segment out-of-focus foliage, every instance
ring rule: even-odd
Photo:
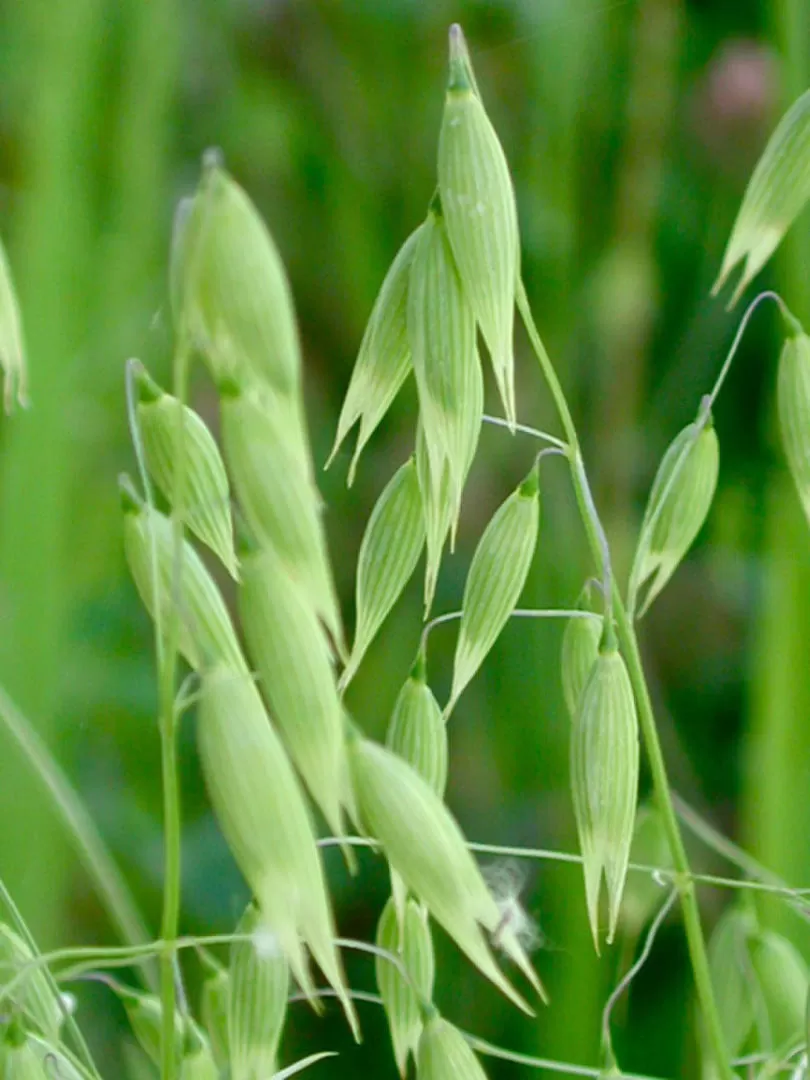
[[[31,410],[0,420],[0,679],[33,719],[82,792],[156,927],[161,877],[159,754],[150,627],[124,570],[115,476],[132,465],[123,395],[124,361],[136,354],[163,380],[170,355],[168,256],[173,209],[195,184],[203,150],[216,145],[269,224],[290,275],[302,329],[306,399],[338,589],[351,627],[355,564],[367,517],[389,477],[412,450],[416,396],[411,382],[368,444],[351,491],[344,487],[352,439],[322,475],[349,375],[375,295],[395,252],[424,216],[436,183],[436,147],[444,96],[447,26],[458,19],[466,29],[481,90],[515,178],[525,280],[547,346],[569,392],[620,574],[626,574],[650,482],[662,453],[711,385],[737,323],[709,294],[749,171],[783,107],[810,83],[810,19],[801,0],[501,0],[494,2],[227,0],[80,0],[52,5],[11,0],[0,8],[0,226],[20,295],[30,366]],[[767,309],[756,317],[713,415],[723,459],[714,507],[697,544],[642,625],[648,668],[674,787],[796,885],[810,884],[806,784],[808,761],[810,540],[775,437],[774,402],[778,327]],[[520,620],[509,624],[453,713],[447,801],[471,838],[568,849],[576,843],[567,767],[569,727],[558,674],[561,626]],[[437,999],[448,1020],[521,1050],[580,1061],[595,1061],[601,1003],[626,959],[619,944],[593,958],[580,871],[544,863],[526,881],[522,901],[539,922],[542,949],[534,959],[553,1000],[534,1024],[513,1014],[437,933]],[[0,871],[45,947],[69,940],[112,940],[112,933],[35,780],[0,736],[1,820],[28,823],[0,834]],[[682,933],[666,927],[617,1024],[616,1049],[625,1067],[666,1075],[694,1075],[694,1026]],[[182,732],[185,930],[232,930],[247,899],[205,801],[189,718]],[[535,448],[490,427],[484,431],[465,497],[456,550],[437,582],[436,613],[460,606],[466,567],[485,522],[526,472]],[[418,646],[423,584],[418,573],[369,649],[347,701],[369,733],[381,738]],[[589,566],[565,474],[552,460],[543,465],[543,527],[525,606],[574,605]],[[342,1054],[318,1066],[323,1078],[396,1075],[383,1016],[369,1005],[363,1013],[365,1046],[353,1047],[335,1008],[321,1021],[294,1005],[280,1060],[335,1046]],[[365,855],[355,882],[331,853],[328,863],[342,933],[371,940],[387,891],[383,864]],[[515,336],[518,420],[551,427],[553,414],[521,331]],[[112,1075],[119,1065],[115,1006],[95,987],[79,991],[81,1014]],[[806,318],[807,238],[798,232],[766,278]],[[431,637],[430,678],[443,704],[449,690],[455,633],[451,624]],[[215,410],[211,386],[198,371],[192,404],[208,421]],[[372,987],[369,958],[346,958],[351,984]],[[725,897],[701,893],[707,923],[715,922]],[[194,998],[202,971],[193,959],[185,972]],[[696,866],[718,871],[714,857],[696,848]],[[486,407],[499,410],[491,378]],[[492,1063],[490,1077],[514,1075]]]

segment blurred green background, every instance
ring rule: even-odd
[[[513,169],[519,202],[525,276],[539,325],[571,400],[618,565],[626,569],[645,494],[660,455],[709,388],[740,319],[708,295],[748,175],[782,108],[810,83],[810,10],[804,0],[514,0],[479,2],[235,0],[7,0],[0,8],[0,225],[20,292],[30,363],[31,411],[0,420],[0,681],[36,725],[79,789],[156,929],[161,889],[160,780],[151,630],[123,566],[115,477],[133,464],[124,411],[124,360],[135,354],[166,380],[171,348],[166,272],[173,207],[195,184],[202,152],[214,144],[265,215],[288,266],[300,318],[314,456],[324,461],[364,325],[380,282],[401,241],[422,218],[433,189],[449,23],[462,22],[487,106]],[[779,326],[767,306],[755,316],[716,411],[723,466],[713,514],[690,558],[642,625],[646,662],[674,786],[683,796],[795,885],[810,885],[807,782],[810,777],[810,538],[779,451],[772,406]],[[575,840],[567,783],[567,723],[559,683],[560,626],[520,620],[508,628],[452,719],[449,801],[471,839],[574,850]],[[590,942],[578,869],[534,863],[522,897],[541,928],[536,963],[553,996],[535,1023],[518,1016],[439,938],[438,1004],[463,1027],[528,1053],[596,1063],[600,1007],[633,943],[620,943],[596,960]],[[0,868],[43,947],[116,939],[37,781],[4,735],[0,734]],[[696,1076],[694,1018],[682,930],[673,916],[619,1016],[617,1047],[625,1067],[663,1076]],[[206,807],[189,719],[183,727],[184,931],[231,930],[246,894]],[[352,490],[345,489],[348,450],[321,480],[336,572],[351,621],[354,561],[376,495],[412,447],[416,401],[410,386],[370,445]],[[466,497],[458,550],[442,569],[436,611],[458,607],[469,557],[483,525],[534,456],[530,442],[486,428]],[[591,569],[562,465],[544,464],[542,538],[525,605],[571,605]],[[369,732],[381,736],[418,642],[421,591],[416,579],[367,658],[348,701]],[[334,1009],[320,1022],[301,1005],[293,1006],[284,1057],[334,1046],[342,1055],[317,1067],[322,1078],[395,1075],[380,1010],[364,1008],[365,1046],[353,1048]],[[352,882],[337,858],[329,862],[343,934],[370,939],[387,889],[383,863],[368,856]],[[121,1071],[120,1015],[101,987],[82,986],[79,1012],[110,1076]],[[765,276],[801,315],[810,316],[810,247],[800,225]],[[553,414],[522,332],[517,333],[519,416],[526,423],[553,426]],[[448,685],[455,631],[448,626],[432,637],[430,677],[441,699]],[[796,917],[763,905],[762,915],[807,947]],[[194,405],[215,424],[215,395],[200,372]],[[699,895],[710,927],[729,896],[706,888]],[[347,958],[352,984],[372,988],[369,958]],[[695,865],[721,873],[724,864],[695,846]],[[491,1062],[490,1077],[528,1075],[527,1069]],[[200,972],[192,958],[186,971],[193,998]]]

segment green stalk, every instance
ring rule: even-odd
[[[734,1080],[729,1063],[709,970],[708,959],[694,883],[673,803],[664,760],[634,628],[629,620],[618,589],[614,583],[610,594],[619,643],[626,662],[639,712],[639,717],[651,770],[655,796],[661,812],[673,860],[696,991],[715,1065],[722,1080]],[[595,558],[609,580],[609,568],[605,566],[606,544],[590,493],[575,427],[561,386],[533,319],[524,287],[520,281],[517,293],[517,304],[553,399],[570,448],[569,459],[573,484],[586,532]]]
[[[628,671],[636,700],[656,797],[671,853],[673,865],[678,875],[676,879],[697,995],[716,1066],[721,1077],[730,1078],[734,1075],[729,1067],[724,1038],[710,974],[708,958],[700,917],[695,886],[674,807],[667,773],[634,628],[630,622],[618,591],[614,589],[614,608],[619,643],[628,667]]]
[[[174,1024],[177,999],[176,986],[176,955],[181,893],[181,814],[177,759],[177,713],[175,705],[175,692],[178,652],[179,607],[182,600],[182,583],[184,527],[182,514],[185,476],[184,429],[184,406],[187,398],[188,368],[188,349],[185,336],[181,335],[173,367],[173,393],[180,403],[175,433],[175,472],[171,515],[173,544],[173,601],[170,605],[163,644],[158,630],[160,732],[164,813],[164,886],[161,936],[165,944],[161,954],[161,997],[162,1019],[161,1044],[161,1080],[174,1080],[176,1069],[174,1046]]]

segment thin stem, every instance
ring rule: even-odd
[[[505,419],[487,414],[483,414],[482,421],[491,425],[505,428],[517,432],[522,433],[547,442],[553,446],[567,453],[569,448],[567,443],[563,440],[544,431],[524,424],[516,423],[510,426],[509,422]]]
[[[401,957],[389,950],[375,944],[355,939],[343,938],[335,938],[335,945],[342,948],[346,948],[365,953],[384,960],[395,968],[404,981],[408,984],[411,990],[419,1001],[424,1001],[424,996],[419,986],[407,969]]]
[[[541,1069],[570,1076],[588,1077],[600,1080],[606,1075],[601,1068],[580,1065],[526,1055],[505,1049],[463,1031],[461,1032],[474,1050],[484,1055],[537,1069]],[[621,1072],[622,1080],[658,1080],[656,1078],[641,1074]]]
[[[482,1054],[539,1069],[543,1069],[565,1075],[591,1077],[598,1080],[605,1074],[598,1068],[520,1054],[487,1042],[459,1028],[461,1034],[474,1050]],[[307,996],[300,992],[292,993],[287,1000],[291,1003],[307,1002],[311,997],[334,999],[338,997],[337,993],[332,987],[316,988],[313,994]],[[349,988],[348,995],[353,1001],[384,1006],[384,1002],[379,995]],[[633,1073],[622,1073],[623,1080],[659,1080],[659,1078]]]
[[[580,609],[561,609],[553,608],[539,609],[515,609],[510,614],[509,618],[533,618],[537,619],[572,618],[579,618],[600,620],[601,616],[596,613]],[[424,626],[420,643],[420,651],[424,652],[428,637],[434,628],[440,625],[459,620],[463,614],[462,610],[442,614],[432,619]]]
[[[727,355],[716,380],[712,390],[705,400],[705,406],[707,413],[711,410],[723,385],[749,322],[755,311],[764,300],[773,300],[779,307],[786,320],[792,318],[784,301],[779,294],[771,290],[766,290],[757,295],[750,303],[741,320]]]
[[[782,884],[770,884],[764,881],[732,878],[711,874],[689,872],[689,878],[697,884],[742,891],[760,892],[782,898],[801,914],[807,915],[807,904],[806,897],[810,896],[810,887],[794,889]],[[510,846],[468,841],[466,845],[469,850],[478,854],[510,858],[555,862],[581,866],[585,860],[581,854],[550,849]],[[328,836],[317,839],[317,845],[323,848],[342,846],[360,847],[373,851],[379,850],[381,846],[378,841],[367,837],[355,836],[336,837]],[[628,872],[647,874],[655,878],[662,886],[670,882],[676,882],[682,874],[670,867],[660,867],[650,864],[629,862]]]
[[[601,568],[604,584],[610,584],[612,577],[608,543],[597,512],[585,471],[576,430],[561,384],[535,324],[522,279],[517,283],[516,302],[546,382],[555,404],[568,444],[568,455],[576,498],[589,541]],[[605,587],[604,593],[607,613],[612,590]]]
[[[659,930],[677,898],[678,890],[674,888],[665,901],[661,906],[647,933],[641,953],[610,994],[604,1006],[602,1017],[603,1045],[609,1052],[611,1061],[615,1061],[610,1031],[610,1023],[611,1013],[616,1003],[621,996],[641,970],[649,957]]]
[[[743,315],[732,343],[711,392],[702,398],[696,419],[690,427],[692,433],[690,441],[682,446],[677,460],[658,498],[656,508],[648,521],[645,516],[631,572],[626,606],[630,621],[635,623],[638,592],[646,582],[637,580],[636,571],[646,557],[654,531],[667,505],[668,499],[686,465],[692,448],[710,420],[712,408],[727,376],[751,317],[759,305],[765,300],[770,299],[777,303],[786,320],[793,320],[781,296],[772,291],[766,291],[759,294],[750,304]],[[642,608],[642,616],[649,602],[645,599]]]
[[[161,932],[165,947],[161,955],[161,1080],[174,1080],[176,1072],[175,1041],[175,1019],[178,971],[175,943],[178,933],[181,890],[181,817],[177,754],[177,714],[175,704],[178,653],[179,613],[182,602],[183,549],[184,541],[183,509],[186,462],[184,439],[185,403],[187,398],[189,349],[185,336],[181,334],[173,366],[173,393],[178,402],[175,430],[173,492],[171,516],[173,552],[172,596],[165,627],[166,638],[161,657],[159,649],[159,698],[162,778],[164,813],[164,884]]]
[[[614,598],[618,639],[628,667],[651,771],[655,796],[659,807],[674,867],[678,874],[676,881],[680,897],[688,948],[698,997],[714,1062],[720,1076],[726,1080],[733,1080],[713,988],[694,882],[674,808],[670,787],[634,628],[630,622],[621,599],[615,589]]]
[[[666,769],[633,626],[629,621],[616,584],[605,597],[606,615],[611,608],[616,619],[619,642],[627,663],[651,769],[655,796],[661,811],[675,869],[690,957],[699,1001],[714,1062],[721,1080],[733,1080],[709,971],[707,952],[702,930],[694,883],[673,806]],[[535,325],[524,286],[520,280],[516,298],[519,309],[569,443],[572,479],[587,535],[595,558],[602,565],[603,577],[608,577],[604,548],[607,544],[589,490],[575,427],[561,385]]]
[[[463,612],[459,610],[440,615],[433,618],[424,626],[421,637],[420,644],[420,652],[424,653],[429,635],[437,626],[461,619]]]
[[[523,320],[531,343],[552,396],[571,451],[577,451],[579,444],[576,429],[563,391],[555,370],[537,329],[531,310],[523,281],[519,278],[517,286],[516,297],[517,306]]]
[[[515,609],[509,617],[547,619],[562,618],[569,619],[574,618],[595,620],[599,621],[602,617],[596,613],[582,609]]]
[[[600,556],[603,575],[602,586],[607,612],[612,590],[613,578],[609,544],[596,507],[585,470],[581,453],[577,450],[576,454],[570,459],[572,471],[575,477],[575,485],[580,508],[584,511],[583,518],[591,536],[591,542],[596,544]]]

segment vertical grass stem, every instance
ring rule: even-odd
[[[729,1063],[709,970],[708,959],[694,883],[673,804],[667,773],[639,651],[634,627],[629,620],[618,589],[614,583],[612,590],[612,606],[619,643],[626,662],[637,703],[639,719],[650,765],[655,796],[661,812],[672,857],[697,995],[715,1065],[721,1080],[733,1080],[733,1074]],[[523,283],[519,282],[516,298],[519,310],[557,410],[570,450],[569,458],[573,483],[584,526],[595,558],[602,565],[603,577],[610,575],[604,564],[603,534],[588,488],[576,430],[563,390],[535,325]]]

